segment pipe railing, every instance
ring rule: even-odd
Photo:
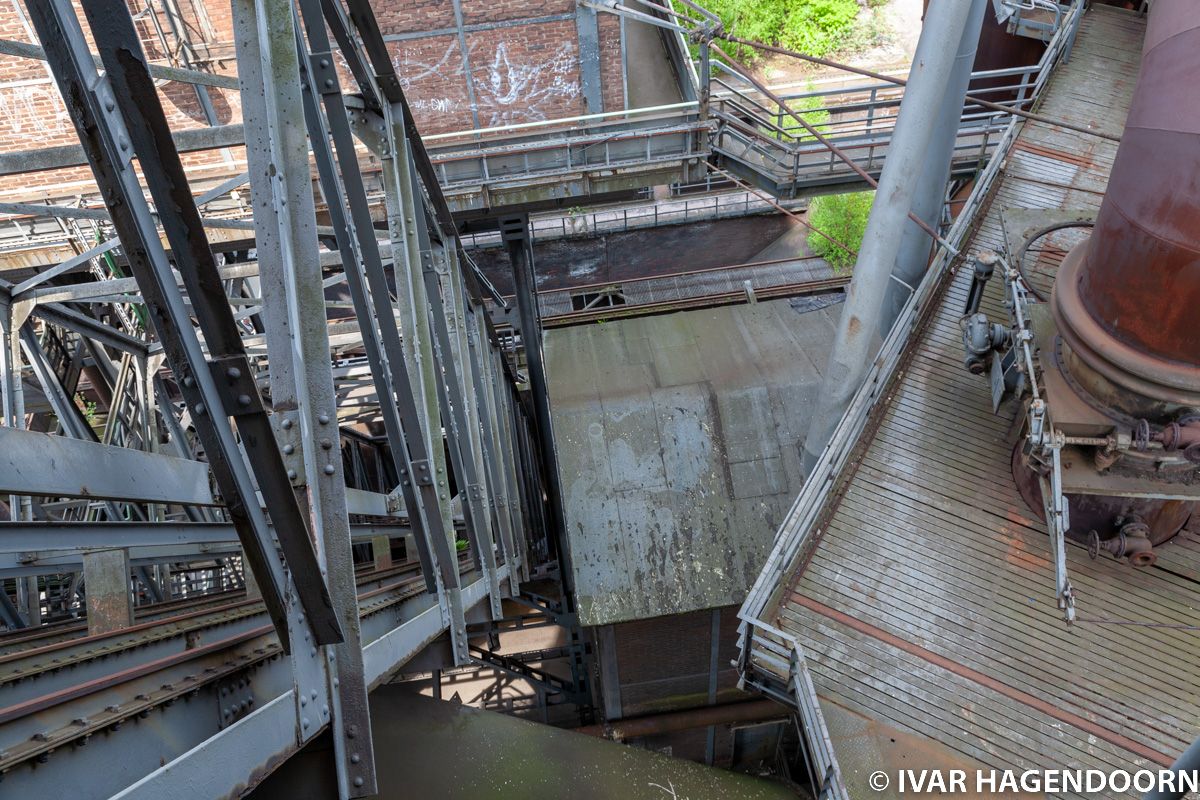
[[[784,586],[817,542],[820,522],[834,490],[876,406],[883,397],[904,356],[910,336],[927,313],[955,257],[950,249],[940,247],[926,275],[910,298],[881,347],[861,387],[857,391],[779,529],[772,548],[738,615],[742,622],[739,635],[740,665],[744,680],[767,692],[778,692],[773,687],[789,678],[789,671],[771,653],[780,634],[771,623]],[[1001,166],[1025,121],[1017,117],[1010,121],[991,158],[945,239],[956,251],[962,248],[977,216],[982,211]],[[1055,36],[1039,64],[1039,71],[1046,77],[1068,53],[1083,9],[1076,3]],[[1039,86],[1030,99],[1034,100],[1045,82],[1039,77]]]

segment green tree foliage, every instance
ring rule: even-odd
[[[847,45],[856,25],[860,7],[857,0],[709,0],[703,5],[719,16],[726,30],[741,37],[798,50],[816,56],[822,56],[843,48]],[[759,56],[758,51],[729,43],[733,56],[741,60],[752,60]]]
[[[854,29],[859,10],[857,0],[802,0],[798,2],[787,3],[790,7],[780,39],[782,46],[816,56],[822,56],[840,49]]]
[[[850,253],[815,231],[809,232],[808,243],[814,253],[823,258],[837,271],[843,271],[853,266],[857,252],[861,245],[875,192],[852,193],[820,196],[813,199],[808,207],[808,224],[849,248]]]

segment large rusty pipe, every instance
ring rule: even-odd
[[[1072,252],[1059,271],[1053,306],[1060,330],[1076,357],[1117,388],[1159,402],[1159,409],[1200,404],[1200,193],[1200,95],[1196,81],[1200,71],[1200,20],[1194,0],[1157,0],[1150,13],[1138,81],[1106,193],[1091,238]],[[1145,400],[1116,404],[1132,414],[1147,407]]]
[[[612,721],[606,724],[576,728],[575,732],[621,741],[648,736],[718,725],[746,722],[758,722],[785,718],[788,714],[788,709],[770,700],[752,700]]]

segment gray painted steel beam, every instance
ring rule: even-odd
[[[914,216],[935,225],[941,218],[945,195],[950,176],[952,160],[963,114],[964,102],[970,82],[983,18],[988,0],[971,0],[971,12],[962,33],[948,84],[933,122],[933,137],[926,152],[922,169],[918,177],[910,210]],[[911,220],[906,226],[899,244],[891,281],[886,291],[878,329],[881,338],[886,337],[908,298],[918,284],[928,265],[934,241]]]
[[[307,167],[308,151],[293,6],[289,0],[234,0],[244,118],[248,135],[247,156],[251,183],[273,409],[282,419],[279,432],[297,496],[308,511],[344,640],[316,657],[323,668],[321,685],[309,689],[310,698],[328,697],[339,796],[342,800],[376,794],[374,750],[363,670],[358,608],[336,404],[312,183]],[[316,709],[305,712],[303,697],[299,706],[302,739],[312,735],[302,728],[306,713],[317,719]]]
[[[79,145],[66,145],[46,148],[0,153],[0,176],[4,176],[87,165],[88,159],[83,147]],[[179,152],[197,152],[241,145],[244,139],[243,127],[240,123],[221,126],[180,130],[171,134]]]
[[[598,18],[596,9],[580,2],[575,9],[576,28],[579,46],[580,81],[586,114],[603,113],[603,108]]]
[[[867,372],[881,342],[879,327],[885,293],[889,287],[898,244],[905,230],[916,184],[934,132],[928,121],[936,117],[949,83],[956,54],[973,4],[954,0],[932,0],[928,9],[888,153],[839,322],[835,338],[802,453],[802,469],[807,473],[815,464]]]
[[[0,426],[0,492],[49,496],[84,497],[195,505],[214,505],[218,503],[209,488],[208,469],[205,464],[160,454],[148,453],[42,433]]]
[[[238,542],[237,532],[230,522],[144,522],[140,521],[70,522],[25,521],[0,524],[0,553],[48,553],[62,551],[82,551],[94,549],[201,546],[215,544],[233,544]],[[379,537],[399,538],[411,533],[409,526],[400,524],[356,523],[350,526],[349,536],[356,541],[371,541]]]

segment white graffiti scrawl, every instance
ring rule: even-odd
[[[54,85],[17,84],[0,88],[0,116],[5,122],[5,132],[10,135],[25,136],[47,136],[70,130],[70,119]]]
[[[502,42],[497,45],[490,61],[474,68],[476,98],[482,115],[488,115],[485,125],[494,126],[548,119],[557,101],[574,99],[581,93],[578,81],[569,77],[575,65],[575,50],[565,43],[546,59],[532,55],[533,60],[522,62],[510,56],[506,43]]]
[[[542,120],[564,115],[564,107],[581,94],[579,83],[572,75],[577,71],[575,49],[565,43],[549,54],[529,53],[522,58],[511,55],[508,43],[500,42],[490,54],[482,54],[478,41],[468,44],[468,58],[472,68],[473,85],[480,126],[489,127]],[[445,96],[448,77],[452,85],[461,79],[461,53],[458,42],[449,42],[443,51],[431,60],[420,59],[409,52],[398,54],[393,61],[414,110],[431,115],[444,115],[462,113],[467,88],[465,80],[460,83],[460,98]],[[440,129],[443,123],[433,120],[427,123],[433,131]]]

